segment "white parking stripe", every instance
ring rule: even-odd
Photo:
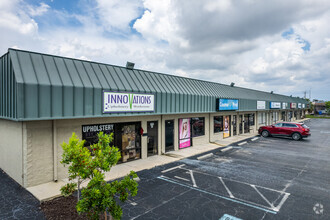
[[[231,198],[235,198],[224,182],[222,178],[223,177],[219,177],[220,180],[228,193],[230,197]]]
[[[282,206],[284,203],[288,198],[290,194],[289,193],[285,193],[285,194],[278,206],[273,210],[275,211],[279,211]]]
[[[196,182],[194,177],[193,172],[192,170],[189,170],[192,181],[194,187],[197,187]]]
[[[275,212],[274,208],[275,208],[273,204],[269,202],[269,200],[257,189],[255,185],[250,184],[251,187],[255,189],[255,190],[267,203]]]
[[[163,173],[164,173],[174,170],[178,168],[180,168],[186,165],[184,164],[170,168],[166,170],[160,171]]]
[[[265,206],[259,204],[253,203],[255,202],[246,201],[242,199],[238,199],[230,198],[225,196],[221,196],[221,195],[215,193],[209,192],[205,190],[197,188],[195,188],[191,186],[183,184],[180,183],[170,179],[170,178],[163,176],[161,176],[156,178],[175,184],[191,189],[204,193],[211,195],[233,202],[250,207],[263,211],[268,213],[277,214],[277,212],[272,210]]]
[[[277,190],[262,186],[256,185],[254,186],[258,186],[256,187],[261,188],[271,191],[277,192],[283,194],[285,193],[290,195],[291,194],[283,191]],[[228,178],[224,178],[222,179],[228,180],[230,181],[239,183],[247,185],[251,185],[251,184],[244,182],[236,180],[235,180]],[[214,177],[218,178],[220,177],[211,174],[202,172],[197,170],[194,170],[195,173],[199,173],[205,175]],[[180,168],[184,170],[190,171],[190,169],[184,168]]]
[[[252,139],[250,140],[253,141],[254,141],[259,139],[260,138],[256,137]]]
[[[189,180],[188,179],[177,176],[174,176],[175,178],[189,182],[191,181]]]
[[[239,142],[238,146],[243,145],[248,143],[245,141],[240,143]]]

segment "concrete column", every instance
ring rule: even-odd
[[[179,150],[179,143],[178,145],[179,139],[179,126],[178,119],[174,119],[174,148],[175,152],[177,150]]]
[[[230,117],[231,117],[230,126],[230,133],[232,137],[233,135],[233,128],[232,123],[234,118],[233,115],[234,117],[233,113]]]
[[[162,132],[163,128],[164,124],[163,124],[162,120],[157,120],[158,122],[158,155],[161,155],[163,151],[163,147],[162,142],[163,144],[162,139],[163,141]],[[165,152],[165,147],[164,150]]]
[[[147,136],[142,136],[141,139],[142,139],[141,142],[141,155],[142,153],[141,158],[143,159],[147,158],[148,147],[147,140]],[[144,133],[147,133],[147,122],[146,120],[142,120],[141,122],[141,126],[144,131]]]
[[[23,166],[22,169],[22,184],[25,189],[28,185],[27,178],[27,144],[27,131],[26,122],[22,122],[22,160],[23,158],[22,165]]]

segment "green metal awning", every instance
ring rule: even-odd
[[[7,53],[0,58],[0,73],[1,85],[0,94],[1,100],[0,117],[13,120],[36,120],[97,117],[104,117],[124,115],[174,114],[183,113],[198,113],[215,112],[216,98],[240,99],[240,111],[247,111],[256,110],[256,101],[261,100],[269,102],[303,103],[307,104],[307,100],[282,95],[238,87],[233,87],[223,84],[165,74],[136,69],[129,69],[117,66],[38,53],[13,49],[9,49]],[[148,93],[154,94],[156,103],[155,112],[149,113],[120,113],[102,114],[102,90]]]

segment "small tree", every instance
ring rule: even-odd
[[[137,182],[133,179],[137,178],[137,174],[132,171],[120,181],[114,181],[108,184],[105,180],[104,172],[108,172],[117,163],[121,156],[117,147],[111,146],[108,144],[113,140],[113,135],[104,134],[101,131],[98,135],[98,142],[90,147],[91,149],[84,147],[84,141],[80,141],[74,132],[68,144],[64,142],[62,145],[63,151],[61,164],[69,165],[68,169],[70,181],[77,179],[77,183],[71,182],[61,188],[61,192],[63,196],[69,196],[78,188],[78,202],[76,208],[79,213],[86,212],[91,219],[98,219],[100,214],[101,213],[105,213],[105,218],[107,218],[107,211],[116,219],[120,219],[122,215],[122,209],[117,203],[116,198],[117,198],[124,202],[128,199],[129,195],[134,196],[137,194]],[[82,181],[90,180],[86,188],[81,190],[81,199],[80,196],[80,188]]]
[[[330,101],[326,101],[325,103],[325,107],[327,114],[330,114]]]

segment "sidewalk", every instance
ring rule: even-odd
[[[106,181],[109,181],[120,178],[128,174],[132,170],[136,172],[147,169],[149,169],[176,161],[199,154],[213,150],[219,148],[224,147],[228,145],[257,135],[257,133],[252,133],[250,134],[244,134],[216,141],[214,143],[210,143],[191,147],[183,149],[176,151],[167,152],[166,154],[152,156],[147,158],[134,161],[117,165],[112,168],[111,171],[106,173]],[[56,182],[50,182],[43,184],[27,188],[27,190],[31,193],[40,201],[46,201],[60,196],[60,188],[68,182],[67,178]],[[87,183],[84,184],[87,185]]]

